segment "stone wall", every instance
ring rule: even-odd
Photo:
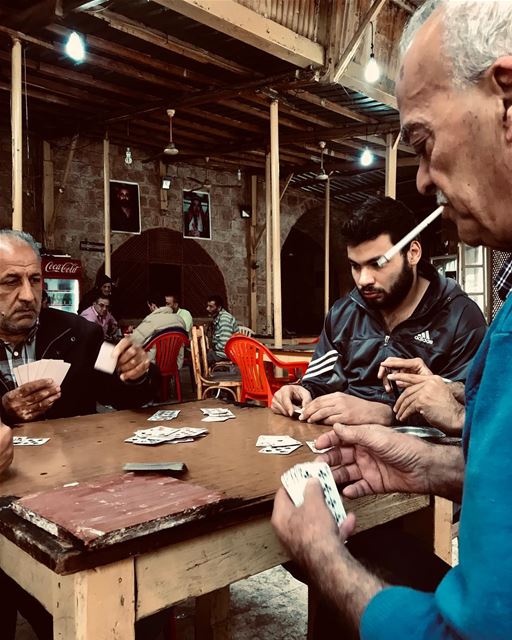
[[[55,247],[65,251],[82,261],[84,268],[83,291],[93,285],[98,270],[103,267],[103,253],[80,251],[80,241],[103,242],[103,149],[101,141],[79,138],[55,227]],[[215,186],[237,184],[236,170],[222,171],[212,169],[207,173],[212,186],[210,193],[212,229],[212,240],[198,240],[216,263],[224,275],[230,308],[241,324],[249,325],[247,236],[250,220],[240,219],[239,208],[241,204],[250,204],[250,179],[248,175],[242,175],[241,187]],[[139,183],[140,189],[142,231],[154,228],[182,229],[182,190],[198,187],[188,176],[203,180],[205,176],[205,168],[181,164],[169,165],[167,174],[173,178],[171,189],[167,193],[167,207],[162,211],[160,199],[160,175],[158,161],[142,164],[146,153],[132,147],[133,163],[128,166],[124,163],[125,147],[110,145],[111,179]],[[281,202],[281,239],[282,243],[297,220],[311,208],[319,209],[319,200],[289,189]],[[11,206],[10,137],[4,133],[0,138],[0,213],[2,226],[10,226]],[[37,240],[42,241],[42,211],[39,187],[35,184],[32,195],[25,197],[25,229],[34,234]],[[258,318],[257,331],[265,330],[265,233],[256,252],[260,266],[257,274]],[[62,139],[52,143],[54,166],[55,189],[61,184],[71,139]],[[25,183],[30,184],[31,176],[41,176],[40,154],[33,152],[32,163],[24,165]],[[263,178],[259,178],[257,223],[260,229],[265,221]],[[131,236],[114,232],[112,236],[113,251]]]

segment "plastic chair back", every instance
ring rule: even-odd
[[[242,379],[242,391],[241,398],[242,402],[249,398],[257,400],[263,400],[269,407],[273,396],[265,370],[264,356],[268,351],[265,346],[254,339],[240,334],[236,334],[228,340],[225,348],[226,356],[239,367]]]
[[[178,356],[182,347],[189,345],[189,340],[183,332],[168,331],[160,334],[148,342],[144,347],[145,351],[150,351],[154,346],[156,353],[155,358],[155,362],[160,372],[162,381],[161,392],[161,399],[164,400],[168,399],[168,386],[170,377],[174,377],[176,386],[177,397],[181,402],[181,389],[178,365]]]
[[[254,334],[255,333],[251,328],[243,326],[239,326],[238,329],[237,333],[241,334],[245,336],[252,337]]]

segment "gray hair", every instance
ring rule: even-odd
[[[33,237],[27,232],[9,229],[0,229],[0,244],[4,238],[17,241],[26,243],[33,250],[39,260],[40,258],[40,252],[38,247]]]
[[[442,19],[444,28],[443,39],[443,49],[453,66],[453,82],[456,87],[461,88],[477,82],[498,57],[512,54],[512,2],[508,0],[427,0],[421,8],[414,14],[403,33],[400,45],[401,56],[403,57],[417,32],[437,8],[442,7],[444,14]]]

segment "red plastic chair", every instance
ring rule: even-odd
[[[264,401],[268,408],[271,404],[273,395],[283,385],[292,383],[305,373],[309,363],[305,361],[295,362],[287,362],[279,359],[264,345],[253,338],[240,335],[234,335],[228,341],[225,348],[225,353],[240,369],[242,380],[241,402],[249,398],[256,400]],[[288,375],[281,377],[275,377],[273,373],[275,367],[288,370]]]
[[[150,341],[144,348],[146,352],[150,351],[154,346],[156,349],[155,363],[159,369],[161,374],[161,401],[169,399],[169,382],[172,377],[175,381],[176,393],[178,401],[181,401],[181,388],[179,372],[177,363],[179,354],[182,347],[189,345],[189,340],[183,333],[170,331],[162,333]]]

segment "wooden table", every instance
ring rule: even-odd
[[[269,518],[281,473],[295,463],[312,459],[313,455],[305,445],[289,456],[261,455],[254,445],[259,434],[290,434],[303,441],[316,437],[325,427],[307,425],[273,414],[268,409],[232,407],[237,418],[223,423],[209,423],[210,435],[193,443],[149,447],[126,444],[124,440],[136,429],[155,425],[145,420],[154,410],[126,411],[36,423],[15,430],[17,435],[50,436],[51,440],[41,447],[16,447],[14,464],[0,483],[1,495],[20,496],[39,490],[121,471],[124,462],[180,460],[186,462],[189,470],[184,479],[223,492],[233,500],[223,512],[209,519],[174,526],[170,529],[93,551],[85,551],[77,545],[54,537],[16,516],[8,509],[0,510],[0,567],[39,600],[54,617],[54,638],[61,640],[134,640],[134,622],[188,597],[198,597],[197,608],[201,613],[197,638],[228,638],[227,617],[230,584],[282,563],[287,557],[273,533]],[[357,513],[359,531],[423,509],[429,504],[428,496],[394,495],[358,499],[345,506]],[[183,403],[179,419],[172,422],[172,426],[202,426],[200,408],[220,405],[211,401]]]

